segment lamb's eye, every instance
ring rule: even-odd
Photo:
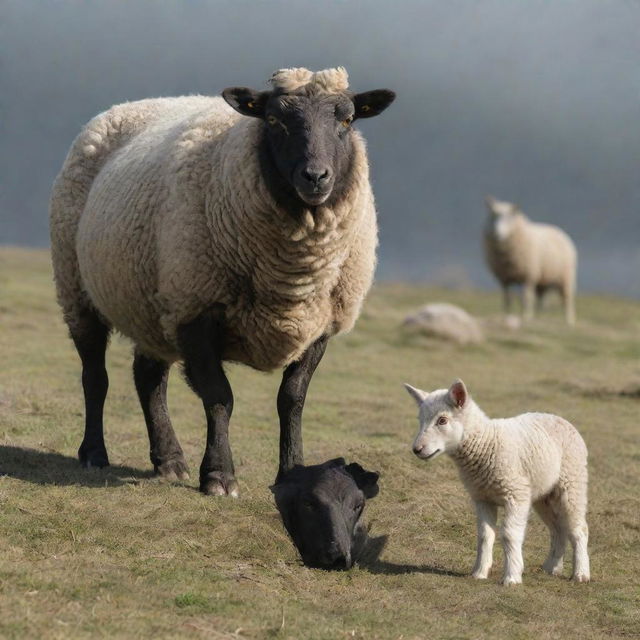
[[[353,118],[354,117],[350,116],[349,117],[342,121],[341,123],[343,127],[348,128],[353,120]]]
[[[448,420],[447,417],[443,416],[440,416],[437,421],[436,424],[440,426],[447,424]]]
[[[278,121],[278,119],[274,116],[273,115],[269,115],[268,117],[267,115],[267,122],[271,125],[273,125],[277,123]]]
[[[354,512],[358,512],[362,510],[364,506],[364,502],[361,502],[354,505],[353,510]]]

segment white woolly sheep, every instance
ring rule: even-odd
[[[434,337],[447,339],[459,344],[478,343],[484,340],[483,332],[479,322],[462,308],[452,304],[439,302],[428,304],[406,317],[403,324],[407,328],[423,332]]]
[[[589,582],[588,529],[586,520],[587,498],[587,449],[578,431],[566,420],[552,414],[530,413],[507,419],[490,419],[470,397],[463,382],[458,379],[448,390],[442,389],[428,393],[406,384],[407,389],[419,406],[419,430],[413,445],[413,452],[424,461],[445,452],[454,460],[466,489],[475,503],[478,533],[477,559],[472,572],[473,578],[484,579],[488,577],[491,566],[497,519],[497,506],[505,509],[502,534],[505,558],[503,585],[522,583],[523,568],[522,549],[528,516],[532,504],[551,532],[551,549],[542,569],[553,575],[562,574],[564,552],[569,538],[573,548],[573,581]]]
[[[200,471],[200,488],[204,493],[238,495],[227,431],[234,399],[221,362],[236,361],[264,371],[286,367],[278,396],[280,423],[280,474],[302,463],[301,415],[308,384],[331,336],[352,328],[372,281],[377,240],[376,216],[364,141],[351,122],[379,114],[394,100],[394,93],[385,89],[356,94],[348,90],[348,75],[342,67],[314,73],[304,68],[280,70],[272,76],[270,92],[238,87],[226,89],[220,97],[195,96],[144,100],[115,106],[94,118],[77,137],[54,185],[50,209],[52,256],[58,299],[82,361],[86,411],[85,434],[78,456],[85,467],[109,464],[103,437],[102,412],[108,384],[103,357],[112,327],[135,342],[134,377],[149,433],[152,462],[157,473],[167,476],[187,477],[183,453],[169,420],[166,403],[166,384],[170,363],[182,359],[188,381],[203,402],[207,418],[207,445]]]
[[[484,237],[485,255],[489,267],[503,288],[505,313],[509,313],[511,305],[510,285],[522,285],[524,318],[528,320],[533,317],[534,297],[541,304],[544,293],[550,289],[558,289],[563,300],[566,320],[570,324],[575,324],[575,298],[577,255],[574,243],[564,231],[553,225],[534,223],[514,204],[487,196],[485,200],[489,213]]]

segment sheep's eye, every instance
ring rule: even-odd
[[[267,122],[271,125],[273,125],[277,123],[278,121],[278,119],[274,116],[273,115],[269,115],[268,117],[267,115]]]
[[[447,424],[448,420],[445,416],[440,416],[438,419],[436,424],[440,426]]]
[[[353,117],[351,115],[340,123],[346,128],[348,128],[353,120]]]
[[[364,504],[365,503],[361,502],[354,505],[353,510],[354,512],[358,512],[362,510],[364,506]]]

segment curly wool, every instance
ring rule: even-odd
[[[502,505],[508,502],[535,501],[548,494],[554,489],[569,491],[569,498],[581,502],[573,506],[577,511],[586,509],[587,469],[587,449],[581,436],[571,424],[559,416],[542,413],[528,413],[507,419],[489,419],[470,398],[462,416],[465,427],[463,440],[452,455],[467,490],[475,501],[480,500]]]
[[[287,93],[295,91],[305,87],[313,88],[316,92],[333,93],[345,92],[348,88],[348,74],[344,66],[315,72],[313,72],[305,68],[295,68],[281,69],[277,71],[271,76],[270,81],[274,89]]]
[[[263,180],[257,155],[261,121],[236,114],[220,97],[189,96],[146,100],[118,105],[94,118],[77,138],[54,185],[50,208],[52,255],[58,298],[70,327],[88,306],[93,307],[114,327],[132,339],[143,354],[170,362],[179,359],[177,327],[209,309],[224,306],[227,331],[224,359],[241,362],[261,370],[271,370],[296,360],[315,339],[352,328],[373,278],[377,240],[376,216],[364,141],[357,132],[353,132],[353,179],[343,199],[333,206],[319,206],[295,219],[275,203]]]

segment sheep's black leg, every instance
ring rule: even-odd
[[[82,381],[85,403],[85,430],[84,437],[78,452],[80,462],[85,468],[109,466],[109,462],[104,442],[103,429],[103,409],[108,387],[108,378],[105,366],[105,354],[111,328],[104,323],[95,311],[87,309],[81,312],[70,324],[70,333],[82,362]]]
[[[200,315],[194,320],[178,327],[178,342],[184,361],[186,377],[193,390],[199,395],[203,403],[207,421],[207,438],[205,454],[200,469],[200,489],[204,494],[238,496],[238,490],[228,437],[229,422],[233,408],[233,398],[232,391],[222,366],[222,357],[224,342],[224,313],[222,309],[216,308]]]
[[[150,457],[157,474],[170,479],[188,479],[189,473],[182,449],[177,439],[170,420],[166,399],[167,384],[170,364],[150,358],[136,351],[134,357],[133,371],[135,384],[144,415],[150,442]]]
[[[278,412],[280,420],[280,457],[278,474],[276,481],[296,464],[303,464],[302,419],[302,413],[309,383],[317,366],[324,355],[329,338],[325,335],[316,340],[307,350],[299,360],[291,364],[285,369],[279,391],[277,401]]]

